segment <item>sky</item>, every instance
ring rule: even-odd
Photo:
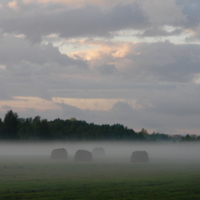
[[[200,134],[200,0],[194,0],[53,0],[0,0],[0,116],[2,120],[9,109],[17,112],[19,117],[34,117],[38,115],[43,119],[53,120],[57,118],[64,119],[74,118],[97,124],[114,124],[118,123],[138,131],[145,127],[149,133],[156,132],[171,134]]]

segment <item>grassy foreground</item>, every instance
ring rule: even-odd
[[[112,158],[107,158],[103,160],[97,160],[91,163],[75,163],[72,158],[64,161],[52,160],[48,157],[42,156],[23,157],[17,156],[18,157],[10,156],[8,157],[0,156],[0,200],[9,199],[44,199],[59,199],[63,200],[74,199],[119,199],[153,200],[157,199],[168,200],[195,200],[200,199],[200,161],[194,160],[189,162],[185,161],[153,160],[147,164],[131,164],[128,158]]]

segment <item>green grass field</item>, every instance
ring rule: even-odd
[[[0,156],[0,200],[9,199],[53,199],[51,200],[60,199],[66,200],[71,199],[120,199],[153,200],[157,199],[168,200],[191,200],[200,200],[200,160],[192,160],[188,161],[160,159],[154,160],[147,164],[131,164],[129,158],[108,158],[101,160],[96,160],[91,163],[75,163],[71,157],[67,160],[52,160],[46,156],[31,156],[27,157],[23,156]]]

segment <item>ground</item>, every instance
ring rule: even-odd
[[[65,200],[70,199],[115,199],[159,200],[176,200],[190,200],[200,199],[200,192],[199,188],[200,182],[200,159],[183,160],[159,159],[151,159],[149,163],[139,164],[130,163],[130,157],[108,157],[88,163],[80,163],[74,162],[73,156],[66,160],[51,160],[49,156],[0,156],[0,200],[23,199],[61,199]]]

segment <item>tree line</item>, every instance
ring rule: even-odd
[[[146,141],[171,140],[171,137],[165,134],[161,133],[156,133],[150,134],[143,128],[140,132],[136,132],[132,129],[127,128],[120,124],[109,125],[107,124],[99,125],[92,123],[87,123],[86,121],[78,120],[74,118],[64,120],[59,118],[49,121],[47,119],[43,119],[39,116],[32,118],[19,118],[17,113],[10,110],[5,114],[4,120],[0,119],[0,140],[42,140],[46,141],[51,140],[61,140],[78,141],[82,141],[97,140],[95,141],[104,140],[109,140],[140,141]]]

